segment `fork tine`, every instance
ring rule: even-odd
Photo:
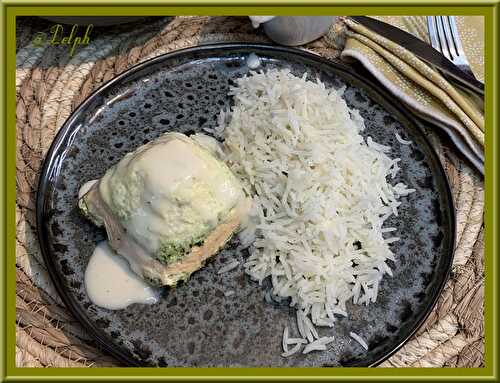
[[[437,37],[436,22],[435,17],[433,16],[429,16],[427,17],[428,27],[429,36],[431,43],[432,47],[437,50],[440,50],[440,47],[439,42]]]
[[[448,19],[454,43],[458,53],[458,55],[460,55],[464,54],[464,51],[462,46],[460,37],[456,23],[455,16],[448,16]]]
[[[451,29],[449,22],[449,17],[447,16],[442,16],[444,34],[445,36],[452,60],[452,62],[455,57],[459,56],[459,53],[457,48],[455,44],[455,40],[453,35]]]
[[[433,48],[439,51],[449,60],[459,68],[473,77],[475,77],[470,67],[470,65],[464,53],[454,16],[427,16],[429,35]]]
[[[452,59],[446,40],[444,33],[443,21],[441,16],[436,16],[436,20],[438,36],[440,44],[441,51],[443,55],[451,61]]]

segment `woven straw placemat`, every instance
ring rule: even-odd
[[[268,42],[264,35],[254,31],[245,17],[203,17],[149,18],[133,24],[112,27],[94,28],[90,44],[77,49],[71,58],[67,47],[33,43],[34,37],[41,32],[48,34],[51,24],[40,18],[18,18],[17,39],[17,148],[16,265],[17,292],[16,301],[16,366],[49,367],[113,366],[119,363],[99,349],[63,305],[50,280],[36,241],[35,212],[36,187],[41,163],[56,133],[74,108],[98,87],[129,67],[148,58],[178,49],[210,42],[233,41]],[[415,336],[400,350],[381,366],[387,367],[394,366],[477,367],[483,365],[484,344],[483,339],[484,250],[483,235],[483,184],[478,175],[456,156],[452,148],[440,143],[439,139],[431,133],[430,137],[444,165],[452,187],[457,211],[457,243],[452,276],[431,315]],[[334,33],[330,33],[321,39],[309,44],[305,48],[329,58],[339,57]]]

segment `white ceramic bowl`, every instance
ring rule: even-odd
[[[338,18],[335,16],[278,16],[262,24],[265,32],[268,37],[275,42],[282,45],[293,46],[301,45],[316,40],[325,34],[333,23]]]

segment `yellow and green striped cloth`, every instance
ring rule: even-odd
[[[357,60],[369,71],[395,96],[422,118],[431,122],[445,131],[460,151],[479,169],[483,169],[484,157],[484,117],[482,107],[475,99],[448,81],[435,69],[403,47],[375,33],[350,19],[346,19],[347,30],[346,35],[346,42],[341,55],[342,60]],[[482,81],[484,77],[484,20],[482,16],[461,16],[456,19],[465,53],[475,76]],[[383,16],[375,18],[404,30],[430,44],[426,16]]]

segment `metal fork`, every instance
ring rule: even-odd
[[[463,71],[475,77],[471,69],[463,49],[454,16],[427,16],[429,35],[433,48],[439,51],[447,58]]]

